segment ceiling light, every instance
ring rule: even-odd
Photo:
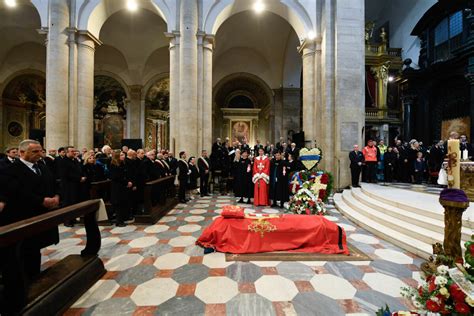
[[[389,83],[390,82],[394,81],[394,77],[393,76],[389,76],[388,79]]]
[[[265,4],[260,0],[258,0],[258,1],[254,3],[253,8],[254,9],[256,13],[260,14],[261,13],[265,10]]]
[[[314,40],[316,37],[316,35],[314,31],[309,31],[307,35],[307,38],[310,40]]]
[[[138,5],[136,1],[137,0],[127,0],[127,9],[131,11],[136,11],[138,9]]]
[[[16,0],[5,0],[4,2],[6,6],[11,7],[15,7],[17,5]]]

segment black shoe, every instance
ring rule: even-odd
[[[126,224],[130,224],[135,222],[135,218],[133,217],[131,217],[123,222]]]
[[[275,204],[272,204],[271,207],[279,207]]]
[[[251,204],[251,200],[249,198],[246,203],[249,204]]]
[[[243,198],[242,198],[240,199],[239,199],[237,203],[244,203]]]
[[[126,227],[127,225],[125,223],[121,222],[120,223],[116,223],[116,227]]]
[[[67,227],[71,228],[75,226],[74,225],[73,223],[65,223],[64,226]]]
[[[188,202],[185,200],[179,200],[180,203],[182,203],[186,204]]]

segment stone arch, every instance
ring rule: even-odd
[[[277,2],[266,3],[266,10],[278,15],[287,21],[293,28],[302,42],[310,31],[315,32],[315,28],[307,11],[295,0],[282,0]],[[204,31],[208,34],[216,34],[220,26],[230,17],[240,12],[252,10],[252,3],[245,1],[224,0],[215,2],[209,9],[203,20],[203,25]]]
[[[84,2],[82,6],[79,8],[78,17],[78,28],[81,30],[87,30],[98,39],[99,37],[100,29],[109,17],[118,11],[126,9],[126,1],[108,0],[92,0]],[[151,1],[137,1],[139,7],[150,11],[157,14],[158,16],[162,18],[167,25],[168,31],[171,32],[172,28],[176,23],[173,13],[175,9],[164,0],[153,0]]]
[[[124,90],[128,99],[130,99],[130,93],[127,82],[120,76],[113,72],[108,71],[104,70],[96,70],[94,73],[94,77],[99,76],[104,76],[109,77],[113,79],[119,83]]]
[[[244,95],[252,99],[256,107],[262,108],[272,103],[274,93],[268,84],[258,76],[248,73],[234,73],[223,78],[213,87],[213,96],[214,104],[219,107],[225,106],[229,102],[228,98],[236,96],[235,92],[239,92]]]

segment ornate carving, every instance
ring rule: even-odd
[[[445,254],[455,259],[458,258],[462,258],[462,250],[460,245],[461,239],[462,218],[462,214],[466,209],[469,205],[469,203],[446,201],[440,199],[440,202],[443,206],[445,210],[445,222],[444,243],[443,243]]]
[[[249,231],[259,233],[263,239],[265,233],[267,233],[272,232],[277,230],[276,226],[272,224],[267,220],[262,218],[263,219],[259,219],[252,221],[252,223],[248,225],[248,229]]]

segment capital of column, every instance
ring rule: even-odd
[[[91,51],[95,51],[95,47],[102,45],[102,41],[101,41],[88,31],[86,30],[80,30],[74,29],[70,31],[78,33],[77,40],[78,45],[93,50]]]
[[[139,85],[133,85],[129,86],[130,95],[132,99],[141,99],[141,97],[143,86]]]
[[[169,40],[169,49],[171,50],[176,47],[179,46],[180,42],[180,32],[178,31],[174,31],[172,32],[165,32],[164,34]]]
[[[315,54],[321,54],[321,38],[315,38],[317,39],[309,40],[311,39],[306,39],[302,42],[300,46],[297,47],[298,52],[301,54],[303,58],[314,55]]]

